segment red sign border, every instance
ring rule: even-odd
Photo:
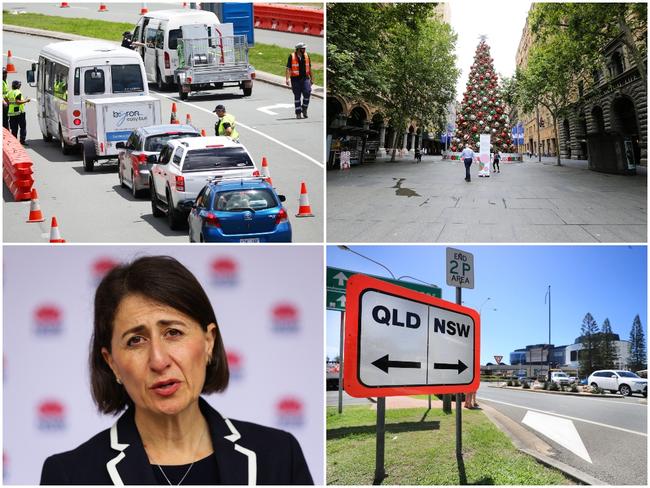
[[[346,292],[346,309],[344,347],[344,389],[349,395],[360,398],[422,394],[466,393],[477,391],[480,383],[480,316],[476,310],[387,282],[361,274],[355,274],[348,278]],[[388,293],[466,315],[470,316],[474,321],[475,326],[474,337],[474,372],[473,381],[466,385],[413,386],[369,387],[361,383],[358,376],[359,366],[358,342],[360,322],[360,298],[363,292],[370,289]]]

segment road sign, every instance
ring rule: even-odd
[[[345,311],[345,299],[341,302],[340,295],[345,296],[347,279],[358,272],[328,266],[326,272],[327,304],[327,309]],[[437,297],[441,297],[442,290],[438,287],[404,281],[390,279],[373,275],[367,275],[381,280],[389,282],[433,296]]]
[[[480,379],[480,321],[478,313],[474,310],[365,275],[357,274],[348,279],[346,303],[344,382],[346,393],[356,397],[387,396],[413,394],[433,394],[477,391]]]
[[[501,363],[502,358],[503,360],[503,356],[499,356],[495,355],[494,357],[497,364],[498,365],[502,364]]]
[[[473,254],[468,252],[452,248],[446,248],[447,275],[447,284],[450,286],[473,289],[474,287],[474,261]]]

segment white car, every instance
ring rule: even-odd
[[[563,386],[567,386],[570,384],[570,380],[569,376],[565,373],[560,371],[561,372],[552,371],[551,374],[551,382]]]
[[[171,228],[178,229],[186,224],[188,215],[197,196],[209,180],[226,177],[231,178],[259,176],[260,174],[250,155],[244,146],[224,136],[214,136],[210,137],[193,137],[176,139],[167,142],[157,159],[156,163],[151,166],[150,188],[153,217],[160,217],[166,214]]]
[[[589,377],[587,382],[590,386],[608,390],[613,393],[620,392],[623,396],[628,396],[634,393],[641,393],[645,398],[647,395],[647,379],[642,378],[630,371],[614,370],[600,370],[592,373]]]

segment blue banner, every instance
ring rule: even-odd
[[[132,132],[132,130],[127,130],[129,131],[123,131],[109,132],[106,134],[107,138],[107,141],[112,142],[126,141]]]

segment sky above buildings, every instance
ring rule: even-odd
[[[545,301],[548,285],[551,285],[551,342],[556,345],[572,344],[580,334],[580,327],[586,312],[591,313],[600,327],[605,319],[609,318],[614,333],[619,334],[621,339],[628,340],[634,317],[640,315],[647,342],[647,290],[646,286],[647,254],[643,246],[456,246],[474,254],[475,276],[476,284],[474,290],[463,290],[464,305],[481,311],[481,364],[494,361],[493,355],[504,355],[504,362],[509,362],[509,353],[530,344],[546,343],[548,339],[548,305]],[[446,285],[446,246],[351,246],[350,248],[387,266],[396,277],[407,275],[442,287],[442,299],[455,302],[455,288]],[[383,268],[359,256],[331,245],[327,247],[327,265],[380,276],[391,277]],[[327,311],[327,356],[332,359],[338,355],[339,343],[340,312]]]
[[[480,35],[486,35],[494,61],[495,69],[500,76],[511,76],[515,73],[516,64],[515,57],[526,19],[528,11],[532,2],[528,0],[496,0],[492,1],[474,0],[458,0],[451,3],[450,15],[452,28],[458,35],[456,47],[457,67],[462,70],[461,75],[457,83],[457,90],[456,99],[460,101],[465,90],[470,70]]]

